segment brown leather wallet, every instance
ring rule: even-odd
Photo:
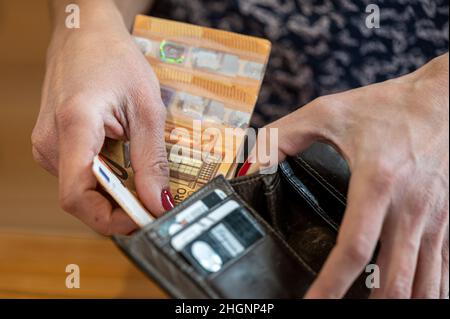
[[[113,236],[114,241],[131,260],[172,296],[176,298],[301,298],[312,282],[319,271],[335,242],[338,228],[345,208],[349,172],[345,162],[332,148],[324,144],[316,144],[307,151],[280,164],[276,173],[241,177],[227,181],[220,175],[179,205],[155,221],[131,236]],[[215,272],[199,272],[193,264],[171,245],[170,237],[161,237],[160,229],[169,220],[215,189],[219,189],[226,194],[226,200],[233,200],[243,207],[254,225],[261,231],[261,237]],[[370,291],[365,286],[362,274],[345,296],[351,298],[366,298]]]

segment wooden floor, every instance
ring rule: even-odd
[[[139,272],[122,254],[109,239],[100,237],[80,222],[60,209],[57,200],[57,179],[40,168],[32,159],[30,137],[39,109],[40,93],[45,67],[45,49],[48,43],[50,28],[47,10],[47,0],[0,0],[0,183],[0,298],[41,298],[45,297],[60,298],[158,298],[165,297],[161,290]],[[65,284],[66,275],[65,270],[66,264],[79,264],[81,288],[77,289],[66,289]]]

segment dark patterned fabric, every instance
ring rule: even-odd
[[[449,33],[449,13],[448,0],[273,0],[160,0],[152,10],[151,15],[267,38],[273,43],[272,51],[266,75],[252,122],[253,126],[259,127],[278,118],[307,103],[316,97],[362,86],[400,76],[415,70],[433,58],[448,51]],[[365,8],[370,4],[376,4],[380,9],[380,28],[368,28],[365,22],[368,15]]]

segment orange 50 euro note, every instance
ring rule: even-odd
[[[199,26],[140,15],[136,17],[133,32],[134,40],[152,67],[160,82],[162,99],[168,111],[165,130],[165,139],[170,169],[170,189],[176,203],[181,202],[217,175],[221,174],[228,178],[234,176],[238,157],[260,89],[269,55],[271,45],[267,40]],[[129,152],[131,145],[127,142],[123,142],[107,139],[101,153],[102,158],[128,190],[136,196]]]

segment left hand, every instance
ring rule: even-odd
[[[371,259],[378,241],[381,245],[377,261],[380,271],[380,288],[372,290],[372,297],[395,298],[448,298],[449,274],[448,262],[449,248],[449,112],[448,53],[433,60],[415,72],[396,79],[333,95],[322,97],[268,126],[268,128],[278,128],[278,160],[297,154],[317,140],[325,141],[335,146],[346,159],[352,172],[348,194],[347,207],[336,243],[316,280],[307,294],[306,298],[341,298]],[[263,164],[257,163],[250,168],[249,173],[258,169]]]

